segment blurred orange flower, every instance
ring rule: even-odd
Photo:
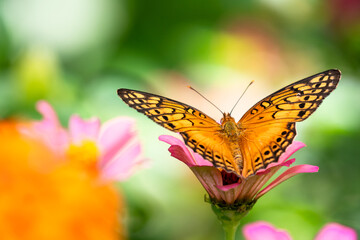
[[[0,166],[0,234],[2,239],[34,239],[38,240],[47,239],[100,239],[104,240],[111,239],[123,239],[123,230],[119,221],[119,212],[121,208],[121,200],[110,182],[99,184],[98,176],[88,173],[89,169],[84,165],[78,164],[74,161],[70,161],[69,156],[62,156],[56,153],[42,142],[18,132],[18,123],[3,121],[0,124]],[[87,157],[96,158],[96,151],[85,151],[90,155],[95,154]]]

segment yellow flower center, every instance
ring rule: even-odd
[[[67,150],[66,154],[68,161],[69,159],[73,166],[74,165],[82,170],[83,170],[90,175],[95,176],[93,175],[98,176],[99,174],[98,164],[99,156],[99,151],[97,147],[95,142],[89,140],[85,140],[79,145],[71,144]]]

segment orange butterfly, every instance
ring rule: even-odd
[[[264,169],[268,164],[278,161],[279,157],[292,142],[296,134],[295,123],[306,119],[316,110],[323,100],[327,96],[335,89],[340,79],[341,74],[339,70],[332,69],[309,77],[289,85],[279,90],[260,101],[247,111],[237,123],[228,113],[224,113],[220,124],[202,112],[186,104],[157,95],[128,89],[118,89],[118,94],[126,104],[147,116],[155,122],[172,131],[180,133],[187,145],[206,159],[212,162],[214,166],[236,174],[240,177],[246,178],[254,174],[260,169]]]

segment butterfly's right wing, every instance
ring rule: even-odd
[[[229,141],[222,133],[221,126],[214,120],[197,109],[183,103],[157,95],[144,92],[127,89],[119,89],[118,94],[126,104],[135,109],[139,112],[144,114],[158,124],[174,132],[180,133],[187,145],[206,159],[213,163],[214,167],[218,167],[230,172],[240,173],[237,164],[235,164],[229,145]]]
[[[269,163],[277,162],[280,156],[293,141],[296,134],[295,127],[295,123],[307,119],[320,105],[323,101],[336,87],[340,79],[341,75],[340,70],[332,69],[321,73],[316,74],[291,84],[281,89],[261,100],[248,110],[240,120],[239,124],[242,129],[242,137],[239,143],[244,160],[244,165],[242,175],[245,177],[255,174],[258,170],[266,168]]]

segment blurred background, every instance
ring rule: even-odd
[[[146,1],[130,0],[0,0],[0,118],[40,118],[33,105],[41,98],[53,104],[65,127],[70,114],[77,113],[84,117],[98,116],[104,121],[117,116],[132,116],[136,120],[149,166],[119,186],[127,204],[127,225],[130,239],[158,240],[162,239],[185,240],[222,239],[222,229],[208,203],[204,202],[205,191],[187,167],[176,159],[171,158],[167,150],[168,145],[157,140],[159,135],[171,133],[125,105],[115,92],[119,88],[130,88],[162,95],[187,103],[203,111],[218,121],[222,114],[186,86],[190,85],[202,93],[223,111],[228,112],[251,80],[255,81],[232,114],[238,120],[247,109],[267,95],[290,83],[331,68],[339,68],[343,75],[338,87],[309,119],[297,125],[298,135],[296,139],[305,142],[308,146],[296,154],[296,164],[311,164],[320,166],[320,173],[300,175],[282,184],[261,198],[241,224],[261,220],[268,221],[277,227],[287,229],[294,239],[311,239],[324,224],[334,221],[360,230],[360,2],[356,0],[257,0],[250,1],[218,0]]]

